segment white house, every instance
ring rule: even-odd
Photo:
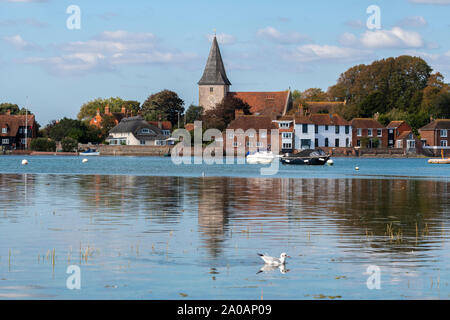
[[[338,115],[336,114],[313,114],[306,116],[299,116],[295,117],[295,149],[313,149],[319,147],[352,147],[352,127],[350,123]]]
[[[110,130],[108,138],[106,140],[111,145],[150,145],[157,146],[166,145],[167,141],[166,142],[167,137],[163,135],[162,130],[155,126],[150,124],[140,116],[134,116],[136,117],[123,118],[120,123]]]

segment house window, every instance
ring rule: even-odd
[[[440,142],[440,146],[443,147],[447,147],[448,145],[447,140],[441,140]]]
[[[145,145],[145,140],[140,140],[140,144],[143,145]]]
[[[340,126],[336,125],[335,128],[335,133],[338,134],[340,133]]]
[[[233,147],[238,147],[238,142],[233,142]]]
[[[335,139],[335,147],[339,147],[339,139]]]
[[[440,136],[443,137],[447,137],[447,130],[445,129],[441,130],[440,131]]]
[[[213,93],[213,87],[210,87],[210,93]]]
[[[279,125],[280,128],[289,128],[289,123],[287,122],[280,122]]]
[[[349,138],[346,138],[346,147],[349,147]]]
[[[345,127],[345,134],[349,134],[349,131],[350,127],[351,126],[347,125]]]
[[[290,132],[283,132],[282,134],[282,138],[285,139],[291,139],[292,137],[292,133]]]
[[[150,133],[150,129],[146,128],[142,128],[144,129],[141,129],[141,133],[144,134],[149,134]]]
[[[319,145],[319,141],[316,137],[315,142],[315,147],[318,147]]]
[[[292,144],[290,143],[283,143],[282,146],[283,149],[291,149],[292,148]]]
[[[359,128],[357,130],[357,136],[362,136],[362,130],[363,129]]]
[[[24,145],[26,144],[26,139],[22,138],[21,140],[21,144]]]
[[[325,147],[328,147],[329,145],[329,139],[327,138],[325,138]]]
[[[382,129],[377,129],[377,136],[381,137],[382,135]]]
[[[2,144],[5,144],[3,145],[8,144],[9,144],[9,139],[2,139]]]
[[[170,134],[170,130],[162,130],[162,134],[166,136],[169,136]]]
[[[373,136],[373,129],[368,129],[368,136],[371,136],[369,137]]]
[[[8,130],[8,128],[2,128],[2,134],[6,134]]]
[[[311,140],[309,139],[301,139],[301,148],[304,149],[310,149],[311,147]]]
[[[403,141],[401,140],[397,140],[397,148],[402,148],[403,146]]]
[[[329,127],[328,125],[325,125],[325,131],[328,131]]]
[[[315,132],[317,135],[318,131],[319,126],[317,125],[315,125]]]
[[[360,147],[361,145],[361,141],[359,140],[357,140],[357,146]]]
[[[302,133],[308,133],[308,125],[307,124],[303,124],[302,127]]]

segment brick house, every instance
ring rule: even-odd
[[[31,114],[27,115],[11,115],[9,110],[6,114],[0,114],[0,145],[3,150],[13,150],[28,149],[30,145],[31,140],[37,136],[38,127],[35,120],[35,116]]]
[[[395,148],[403,149],[404,153],[420,153],[422,148],[422,144],[421,142],[415,135],[412,131],[402,131],[395,139]]]
[[[419,132],[421,136],[421,139],[426,146],[439,147],[445,148],[450,147],[450,119],[437,119],[419,129]]]
[[[363,141],[366,140],[367,142],[367,148],[373,148],[375,143],[375,139],[379,140],[378,147],[381,148],[386,148],[388,145],[388,132],[386,128],[376,120],[371,118],[356,118],[351,121],[352,129],[352,139],[354,147],[363,147]]]
[[[396,147],[396,140],[405,132],[412,132],[412,129],[406,121],[401,120],[399,121],[392,121],[386,126],[388,133],[388,147]]]
[[[295,133],[294,129],[295,125],[294,116],[281,116],[276,119],[271,121],[276,124],[280,134],[281,140],[280,148],[283,153],[292,153],[294,149],[294,139]]]
[[[95,126],[99,128],[102,128],[102,122],[105,115],[112,116],[116,125],[119,124],[122,119],[127,117],[132,116],[131,112],[128,112],[125,107],[122,107],[121,112],[110,112],[110,108],[108,104],[105,107],[105,111],[102,115],[99,108],[97,110],[96,115],[89,121],[90,125]]]
[[[277,125],[272,122],[272,118],[267,116],[249,115],[236,114],[236,118],[228,126],[223,135],[223,143],[224,148],[227,148],[227,144],[231,144],[235,152],[240,148],[245,147],[245,154],[249,151],[264,150],[272,150],[271,131],[278,129]],[[235,131],[239,129],[243,130],[244,134],[240,135]],[[281,148],[280,142],[278,140],[279,148]],[[250,129],[254,129],[247,132],[246,131]],[[235,130],[230,132],[229,129]]]

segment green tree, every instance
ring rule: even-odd
[[[204,110],[202,106],[200,106],[190,105],[185,114],[185,119],[186,123],[192,123],[197,120],[201,120],[202,115]]]
[[[49,137],[56,141],[62,141],[63,138],[69,137],[81,143],[90,143],[88,142],[97,143],[102,141],[102,135],[101,131],[97,127],[89,125],[88,123],[75,119],[63,118],[58,122],[54,121],[50,123],[47,127],[42,130],[43,136]]]
[[[123,106],[126,110],[131,111],[136,115],[141,110],[139,101],[129,100],[124,100],[118,97],[112,97],[107,99],[99,98],[95,99],[85,103],[81,107],[79,112],[77,116],[78,120],[88,120],[95,116],[98,108],[102,114],[105,112],[105,107],[108,105],[110,109],[110,112],[121,112]]]
[[[77,150],[78,144],[77,140],[74,139],[70,137],[66,137],[61,140],[62,151],[65,152],[72,152]]]
[[[182,117],[184,112],[184,101],[174,92],[166,89],[157,93],[150,95],[142,105],[142,112],[146,120],[151,121],[156,121],[165,120],[169,121],[174,125],[178,124],[178,119]]]
[[[229,123],[235,119],[235,114],[236,110],[240,110],[243,113],[247,115],[251,114],[250,111],[250,106],[245,102],[238,98],[230,96],[226,96],[222,101],[213,108],[206,111],[202,119],[206,124],[206,128],[215,128],[221,130],[225,130]]]
[[[35,151],[50,152],[54,152],[56,149],[56,145],[55,141],[52,140],[47,138],[35,138],[30,142],[30,146],[31,150]]]

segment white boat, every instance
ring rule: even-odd
[[[97,149],[89,149],[83,152],[79,153],[79,155],[86,156],[99,156],[100,154],[101,153],[95,150]]]
[[[246,162],[249,164],[270,164],[277,156],[270,151],[260,151],[246,155]]]

